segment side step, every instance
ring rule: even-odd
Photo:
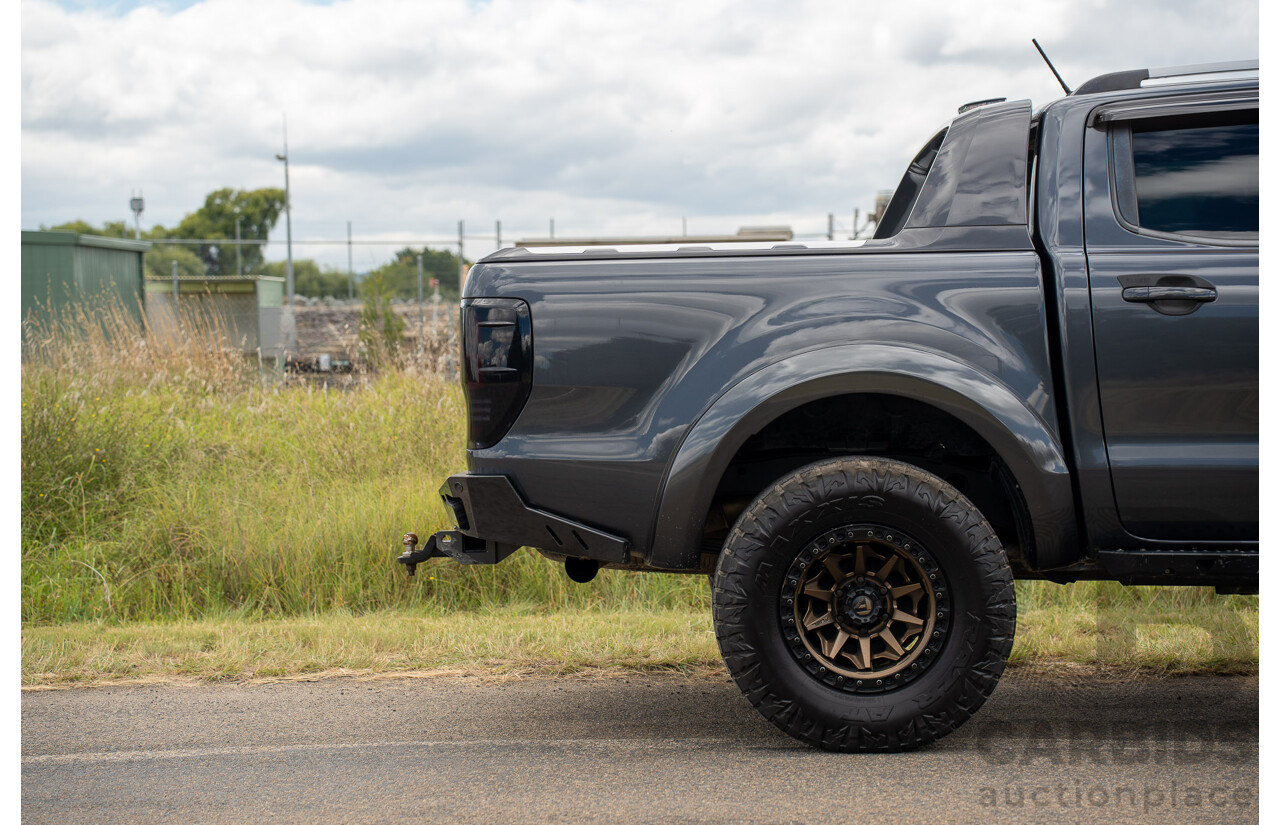
[[[1111,577],[1127,585],[1163,585],[1216,586],[1220,592],[1241,593],[1258,593],[1258,551],[1249,549],[1209,550],[1099,550],[1098,561]]]

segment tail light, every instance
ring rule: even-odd
[[[468,449],[484,449],[498,442],[512,426],[529,395],[532,383],[532,339],[529,306],[519,299],[476,298],[462,301],[462,358],[468,415]]]

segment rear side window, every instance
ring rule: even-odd
[[[1258,122],[1256,108],[1199,115],[1139,120],[1117,126],[1113,138],[1113,155],[1117,176],[1117,205],[1125,222],[1142,231],[1223,239],[1256,240],[1259,231]]]

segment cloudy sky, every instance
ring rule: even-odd
[[[1037,36],[1071,86],[1106,71],[1258,57],[1257,0],[1096,0],[900,2],[755,2],[539,0],[430,0],[204,0],[200,2],[93,2],[26,0],[21,5],[21,225],[29,229],[79,218],[94,223],[127,218],[131,190],[145,194],[144,225],[175,223],[215,188],[282,186],[281,116],[287,112],[296,240],[344,240],[349,219],[358,239],[449,239],[463,218],[468,236],[492,235],[500,218],[505,239],[545,234],[553,217],[557,235],[680,233],[720,233],[755,224],[788,224],[800,235],[825,233],[828,212],[847,233],[855,210],[871,208],[876,191],[893,187],[918,146],[965,101],[1002,96],[1044,104],[1062,93],[1029,41]],[[345,247],[295,244],[295,255],[346,266]],[[357,246],[357,270],[383,261],[391,247]],[[494,241],[477,237],[467,241],[468,257],[492,250]],[[282,219],[267,253],[284,257]]]

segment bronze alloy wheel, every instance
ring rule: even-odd
[[[855,693],[876,693],[897,688],[924,672],[940,650],[950,621],[944,577],[928,551],[902,532],[873,525],[848,525],[826,533],[809,543],[793,560],[783,584],[779,610],[785,637],[793,655],[810,674],[832,687]]]

